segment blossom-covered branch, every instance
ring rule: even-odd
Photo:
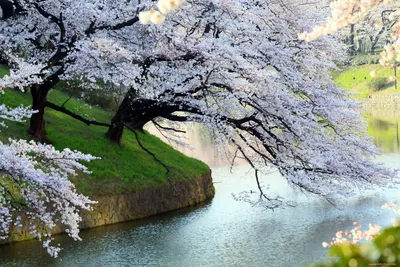
[[[380,64],[384,66],[391,66],[396,63],[400,62],[400,46],[397,41],[400,39],[400,21],[398,21],[400,14],[400,2],[393,0],[370,0],[366,1],[358,0],[337,0],[330,3],[331,11],[331,15],[324,24],[317,26],[309,33],[305,32],[299,34],[298,36],[300,40],[312,41],[322,36],[332,34],[343,28],[352,24],[356,24],[365,19],[368,14],[379,9],[383,9],[380,13],[383,15],[388,12],[390,13],[388,17],[389,20],[394,22],[391,26],[391,35],[393,43],[385,46],[385,50],[381,54]],[[381,16],[376,23],[380,24]]]
[[[11,222],[20,225],[19,218],[14,216],[13,212],[23,209],[29,219],[31,233],[39,238],[52,256],[56,256],[60,249],[49,245],[51,238],[50,231],[58,222],[66,226],[68,235],[76,240],[80,240],[79,235],[80,210],[89,210],[95,202],[80,194],[76,193],[74,185],[69,180],[69,175],[76,175],[76,170],[88,172],[87,168],[78,161],[89,161],[97,158],[95,157],[66,149],[58,151],[50,145],[37,144],[33,142],[9,140],[10,144],[0,143],[0,170],[3,174],[0,189],[0,238],[7,238]],[[38,219],[46,231],[39,230],[34,223]],[[14,205],[17,197],[21,199],[23,206]],[[15,192],[11,192],[14,185],[18,188]]]

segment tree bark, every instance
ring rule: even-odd
[[[124,98],[117,111],[111,121],[111,125],[106,133],[106,137],[111,141],[116,143],[121,144],[121,140],[123,135],[124,125],[131,120],[130,118],[134,112],[135,101],[136,97],[136,90],[132,87],[127,93]]]
[[[356,55],[355,38],[355,25],[353,24],[351,24],[350,27],[349,43],[350,47],[349,50],[350,56],[354,56]]]
[[[119,107],[117,112],[111,121],[111,126],[106,134],[106,136],[109,140],[120,144],[123,133],[124,126],[128,126],[132,130],[137,130],[142,131],[145,124],[149,122],[153,119],[164,114],[168,115],[179,109],[174,106],[167,104],[163,105],[159,105],[155,100],[151,100],[143,99],[136,100],[128,95],[124,99]]]
[[[128,121],[120,120],[118,118],[114,120],[114,118],[119,117],[119,116],[118,112],[114,117],[112,121],[112,123],[108,130],[106,134],[106,136],[110,141],[115,142],[119,144],[121,144],[121,140],[123,135],[124,125],[128,126],[130,129],[142,131],[145,124],[151,120],[152,119],[146,120],[132,120]]]
[[[109,128],[106,134],[106,137],[111,141],[121,144],[121,141],[123,133],[124,128],[124,124],[120,122],[116,122],[118,123],[112,123],[112,124]]]
[[[106,137],[111,141],[121,144],[121,140],[123,135],[124,126],[127,125],[131,129],[142,131],[145,124],[153,118],[147,118],[146,114],[136,105],[131,103],[131,99],[125,98],[118,109],[117,113],[114,116],[111,121],[111,125],[106,133]]]
[[[106,135],[109,140],[120,144],[123,133],[124,126],[127,126],[129,129],[143,131],[144,125],[158,117],[163,117],[175,121],[186,121],[186,117],[173,115],[174,112],[181,111],[192,113],[196,109],[181,103],[162,102],[151,99],[137,99],[135,90],[131,89],[127,94],[119,107],[117,112],[112,119],[111,124]]]
[[[41,142],[48,142],[47,135],[45,128],[44,112],[46,104],[47,97],[48,91],[49,93],[50,87],[49,89],[46,83],[41,85],[34,85],[31,87],[32,103],[32,109],[36,111],[30,118],[30,124],[29,133]]]

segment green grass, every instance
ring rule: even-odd
[[[49,139],[57,149],[62,149],[67,147],[102,158],[86,164],[92,172],[92,175],[81,174],[72,180],[80,192],[91,196],[100,195],[120,194],[176,182],[204,175],[210,168],[202,162],[186,156],[166,144],[156,137],[146,132],[138,132],[139,138],[144,146],[152,152],[165,164],[170,167],[170,172],[166,175],[166,169],[158,163],[147,153],[140,148],[133,133],[125,129],[121,147],[105,138],[106,127],[96,126],[89,126],[68,116],[48,108],[45,113],[46,127]],[[113,114],[95,107],[91,108],[83,102],[72,98],[65,106],[68,109],[92,119],[103,122],[109,122]],[[1,129],[0,140],[6,142],[9,137],[20,139],[29,139],[30,137],[27,133],[28,123],[7,122],[8,128]],[[9,89],[6,93],[0,96],[0,103],[5,103],[10,106],[31,105],[31,94]],[[48,101],[61,105],[69,96],[53,89],[49,94]],[[6,73],[5,69],[0,69],[0,75]]]
[[[9,74],[9,70],[6,68],[0,65],[0,77],[2,77],[6,74]]]
[[[381,66],[381,65],[374,64],[372,65],[366,65],[345,67],[340,71],[335,71],[332,75],[335,82],[341,87],[349,90],[355,93],[355,97],[366,98],[371,95],[378,94],[384,94],[396,92],[400,92],[400,90],[395,90],[393,82],[387,84],[382,90],[375,92],[370,88],[370,83],[374,78],[370,76],[371,71],[376,71],[376,77],[383,77],[387,78],[393,75],[393,69]]]

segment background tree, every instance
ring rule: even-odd
[[[400,60],[397,56],[400,50],[400,46],[397,41],[400,39],[400,23],[398,19],[400,15],[400,5],[399,1],[389,0],[361,1],[353,0],[337,0],[330,3],[331,10],[331,14],[326,21],[327,22],[315,27],[310,33],[304,32],[299,35],[299,39],[310,41],[314,40],[322,36],[336,33],[339,30],[352,24],[362,23],[368,18],[373,19],[372,21],[378,24],[380,24],[386,20],[393,22],[388,24],[390,28],[392,43],[385,46],[385,50],[381,54],[382,58],[380,62],[382,65],[391,66],[393,60],[398,61]],[[376,15],[380,13],[380,17]]]
[[[355,56],[359,54],[374,53],[378,48],[382,49],[384,46],[392,41],[391,32],[392,34],[392,27],[397,23],[397,19],[391,20],[390,16],[395,11],[386,6],[380,6],[380,7],[368,13],[364,20],[360,21],[360,23],[352,23],[348,26],[338,31],[337,36],[345,42],[348,46],[347,51],[350,56]]]

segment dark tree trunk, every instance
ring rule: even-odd
[[[111,141],[121,144],[121,140],[123,135],[124,126],[130,127],[128,128],[131,129],[142,131],[145,124],[151,120],[152,119],[148,120],[143,120],[133,121],[135,120],[127,121],[115,121],[109,128],[106,134],[106,137]]]
[[[349,44],[350,45],[349,50],[350,56],[355,56],[356,54],[355,37],[355,26],[356,25],[352,24],[350,26]]]
[[[124,124],[120,122],[116,122],[118,123],[113,123],[109,128],[106,134],[106,137],[111,141],[115,142],[119,144],[121,143],[122,136],[123,134]]]
[[[30,120],[30,124],[29,133],[36,138],[41,142],[48,142],[45,127],[44,112],[46,104],[47,97],[48,91],[51,89],[45,84],[41,85],[33,85],[31,89],[32,101],[32,110],[38,111],[32,115]]]
[[[106,133],[106,137],[111,141],[121,144],[121,140],[123,135],[124,126],[128,126],[131,129],[143,131],[144,125],[152,119],[152,117],[148,117],[144,111],[139,108],[137,104],[131,103],[131,100],[125,98],[119,107],[117,112],[114,116],[111,121],[111,125]]]
[[[13,16],[15,12],[15,9],[12,1],[6,0],[0,0],[0,7],[2,11],[2,16],[0,19],[1,20],[5,20]]]
[[[143,129],[144,125],[148,123],[150,121],[156,117],[150,116],[145,116],[147,115],[141,116],[139,116],[141,115],[133,117],[129,122],[126,122],[125,125],[129,127],[131,129],[138,130],[143,132],[144,131]]]
[[[136,93],[134,89],[131,89],[127,94],[118,109],[116,114],[112,119],[111,124],[106,135],[108,139],[119,144],[120,144],[123,133],[124,126],[127,126],[129,129],[143,131],[144,125],[159,116],[167,115],[179,110],[178,106],[171,104],[167,103],[161,104],[154,100],[144,99],[136,99]]]
[[[106,136],[109,140],[120,144],[123,134],[125,124],[129,122],[134,109],[135,104],[134,104],[136,96],[136,92],[132,87],[126,95],[123,100],[114,116],[111,121],[111,125],[107,131]]]

